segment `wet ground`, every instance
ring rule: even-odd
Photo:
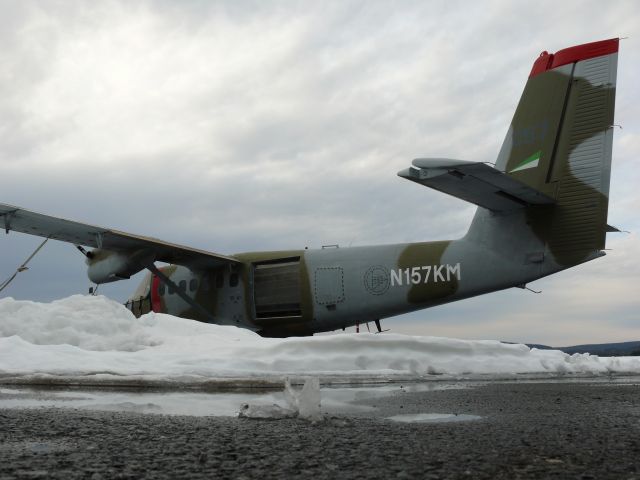
[[[381,387],[322,388],[323,421],[313,423],[299,418],[276,420],[241,419],[234,416],[242,403],[267,405],[282,402],[282,394],[274,391],[255,394],[240,392],[217,394],[185,391],[173,392],[151,392],[96,390],[36,390],[18,387],[0,387],[0,478],[465,478],[640,478],[640,378],[595,379],[500,382],[432,382],[417,384],[392,384]]]

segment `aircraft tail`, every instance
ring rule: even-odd
[[[540,273],[556,271],[603,255],[607,221],[615,99],[618,39],[611,39],[568,48],[553,54],[544,51],[535,61],[494,168],[484,163],[441,158],[422,158],[414,160],[410,168],[398,172],[399,176],[470,202],[480,206],[465,238],[514,259],[524,253],[527,263],[545,264]]]
[[[619,39],[611,39],[568,48],[553,54],[543,52],[535,62],[496,162],[496,169],[555,200],[553,205],[544,207],[534,206],[526,209],[526,220],[535,235],[545,243],[545,249],[561,267],[574,265],[599,255],[604,248],[607,219],[613,132],[617,63]]]

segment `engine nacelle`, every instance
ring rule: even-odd
[[[144,269],[146,265],[153,262],[153,254],[143,250],[131,252],[120,252],[100,249],[96,249],[87,253],[88,276],[91,282],[98,284],[107,283],[130,278],[133,275]]]

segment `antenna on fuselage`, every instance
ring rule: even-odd
[[[516,287],[524,290],[527,290],[533,293],[538,294],[542,293],[542,291],[537,291],[532,289],[525,284],[521,284],[516,286]]]

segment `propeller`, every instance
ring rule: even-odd
[[[94,256],[93,252],[89,251],[88,251],[80,245],[75,245],[78,250],[87,258],[90,259],[94,258]]]

